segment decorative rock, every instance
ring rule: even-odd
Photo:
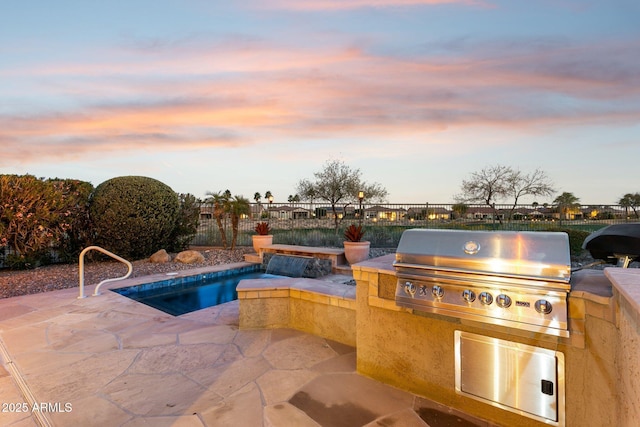
[[[154,263],[165,263],[171,261],[171,257],[167,252],[165,249],[161,249],[149,257],[149,262]]]
[[[202,263],[206,260],[200,252],[192,250],[188,250],[179,253],[176,255],[175,260],[177,262],[183,263],[185,264]]]

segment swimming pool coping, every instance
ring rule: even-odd
[[[144,283],[109,289],[122,295],[129,296],[159,289],[166,288],[177,288],[175,289],[189,288],[202,285],[202,281],[209,281],[215,279],[222,279],[249,273],[261,272],[261,265],[252,264],[252,265],[220,270],[185,275],[165,274],[161,280],[151,281],[147,281]]]
[[[248,262],[238,262],[236,263],[226,264],[182,270],[178,270],[166,273],[161,273],[130,278],[115,282],[105,284],[101,290],[113,290],[127,287],[173,280],[181,280],[188,277],[208,275],[214,273],[219,273],[226,274],[223,272],[240,270],[247,267],[260,269],[260,265]],[[92,288],[96,285],[91,285],[86,288]],[[194,281],[200,279],[193,279]]]

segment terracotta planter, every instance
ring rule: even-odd
[[[260,254],[261,250],[263,247],[271,245],[273,240],[273,235],[253,235],[252,237],[253,247],[256,253]]]
[[[357,242],[345,241],[344,243],[345,257],[350,265],[363,261],[369,258],[370,241],[365,241]]]

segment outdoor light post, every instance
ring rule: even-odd
[[[362,218],[363,212],[362,208],[363,204],[364,194],[363,190],[358,192],[359,206],[359,225],[362,226]]]
[[[273,195],[269,195],[268,200],[269,204],[268,215],[268,222],[270,222],[271,213],[271,209],[273,201]]]

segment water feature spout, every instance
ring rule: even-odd
[[[311,258],[306,257],[283,255],[275,254],[270,259],[266,268],[266,273],[270,274],[287,276],[290,277],[301,277],[305,270]]]

